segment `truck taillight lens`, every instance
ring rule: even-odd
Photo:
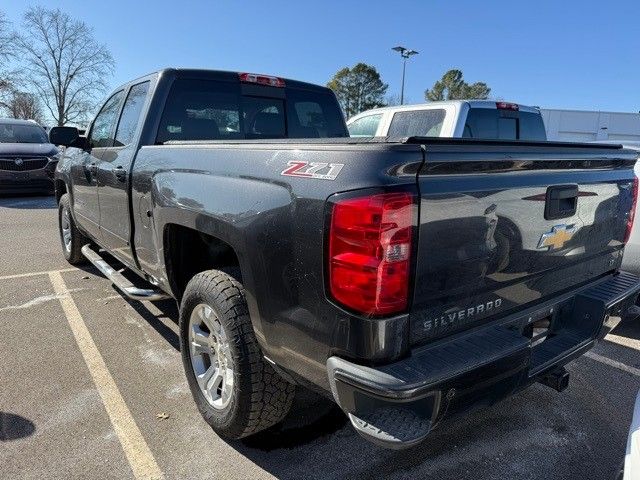
[[[507,110],[518,111],[519,109],[519,105],[514,103],[504,102],[496,102],[496,108],[500,110]]]
[[[239,73],[238,75],[241,82],[251,83],[282,88],[285,87],[285,82],[282,78],[267,75],[248,73]]]
[[[626,229],[624,239],[624,243],[626,244],[630,237],[634,222],[636,211],[638,196],[638,177],[634,177],[633,183],[631,191],[632,199],[632,203],[628,218],[627,219]]]
[[[408,302],[410,265],[415,214],[415,197],[410,193],[386,193],[341,200],[333,205],[329,237],[329,284],[331,294],[336,301],[349,308],[365,315],[387,315],[401,312],[407,308]]]

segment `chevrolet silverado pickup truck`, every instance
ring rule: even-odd
[[[187,381],[201,414],[217,433],[229,439],[243,438],[280,422],[290,409],[296,386],[310,388],[337,402],[361,436],[388,448],[404,448],[420,442],[449,414],[493,403],[537,381],[561,391],[569,381],[564,365],[588,350],[612,328],[638,295],[640,279],[620,270],[624,246],[633,223],[637,185],[633,170],[637,154],[614,145],[419,137],[351,139],[334,94],[326,88],[272,76],[217,71],[168,69],[140,78],[116,89],[103,105],[83,138],[71,127],[52,128],[51,142],[66,146],[55,175],[62,252],[72,265],[89,260],[127,296],[140,300],[175,299],[179,304],[180,346]],[[502,212],[526,218],[517,228]],[[116,260],[137,275],[126,278]]]

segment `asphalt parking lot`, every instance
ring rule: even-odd
[[[61,255],[56,223],[57,211],[53,197],[0,198],[0,447],[0,478],[191,478],[259,479],[266,478],[345,478],[534,479],[611,479],[622,462],[634,399],[640,387],[640,322],[626,322],[589,354],[570,365],[571,386],[561,394],[537,385],[491,408],[444,422],[425,443],[411,450],[396,452],[382,449],[361,440],[331,403],[301,391],[291,415],[281,427],[244,441],[227,443],[215,435],[198,414],[184,379],[177,338],[177,311],[173,302],[147,303],[128,302],[94,269],[79,270],[68,266]]]

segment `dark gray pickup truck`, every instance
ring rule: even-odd
[[[419,443],[448,414],[498,400],[537,381],[562,391],[569,378],[563,366],[592,347],[634,302],[640,288],[639,278],[619,270],[626,240],[633,222],[637,185],[633,170],[637,155],[618,146],[414,137],[350,139],[334,94],[325,88],[276,77],[240,73],[169,69],[135,80],[121,87],[104,103],[84,138],[73,128],[53,128],[51,142],[67,146],[58,165],[55,178],[63,252],[72,265],[89,259],[127,296],[141,300],[176,299],[180,305],[181,350],[189,386],[204,418],[221,435],[232,439],[250,435],[282,421],[291,404],[296,385],[314,389],[337,402],[363,437],[393,449]],[[141,278],[134,284],[108,263],[114,257]]]

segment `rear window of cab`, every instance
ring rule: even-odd
[[[539,113],[505,110],[493,108],[471,108],[468,113],[463,133],[464,138],[543,141],[546,140],[546,134],[542,118]]]
[[[173,84],[162,115],[156,141],[157,145],[174,140],[274,139],[285,138],[321,138],[346,136],[342,114],[335,98],[331,92],[286,88],[284,98],[275,98],[267,96],[243,95],[239,83],[210,80],[178,79]]]

